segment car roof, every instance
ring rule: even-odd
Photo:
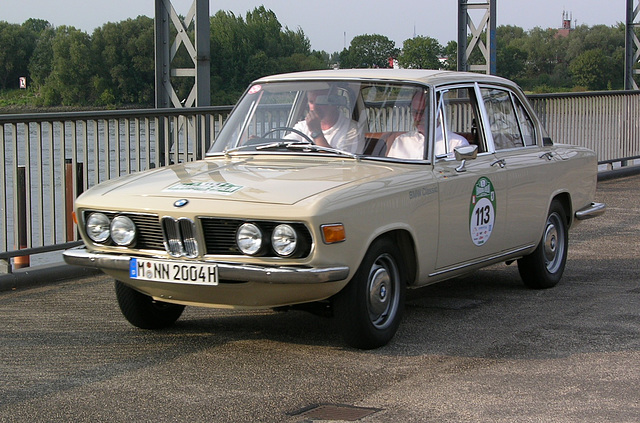
[[[514,83],[506,79],[500,77],[478,73],[437,70],[411,69],[340,69],[336,70],[328,70],[297,72],[268,76],[255,81],[257,83],[263,83],[281,81],[306,80],[325,80],[329,79],[338,80],[389,80],[418,83],[437,86],[444,84],[472,82],[483,82],[510,86],[515,87]]]

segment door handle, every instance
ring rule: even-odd
[[[556,155],[552,152],[546,152],[539,156],[541,159],[546,157],[549,161],[553,159],[552,158]]]
[[[506,161],[503,159],[499,159],[491,163],[491,165],[492,167],[497,164],[501,167],[499,168],[505,168],[506,166]]]

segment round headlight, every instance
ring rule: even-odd
[[[110,223],[109,219],[105,214],[101,213],[91,213],[88,218],[86,222],[86,231],[89,238],[93,241],[98,243],[102,243],[106,241],[109,237],[110,233]]]
[[[263,236],[261,231],[257,225],[250,223],[244,223],[239,228],[236,234],[236,240],[238,247],[242,253],[249,255],[255,255],[260,251],[263,243]]]
[[[111,237],[114,243],[120,246],[127,246],[132,244],[135,239],[136,235],[136,228],[134,222],[130,218],[121,215],[114,218],[110,225],[111,231]]]
[[[296,251],[297,241],[297,233],[292,226],[285,224],[281,224],[274,228],[272,235],[272,247],[277,254],[281,256],[289,256]]]

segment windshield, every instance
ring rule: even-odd
[[[423,132],[427,124],[429,91],[426,87],[386,82],[320,81],[298,81],[294,82],[277,82],[252,85],[239,102],[207,154],[238,152],[262,153],[275,151],[327,153],[377,157],[398,157],[391,154],[391,148],[397,137],[402,134],[416,133],[419,127]],[[416,98],[423,102],[419,125],[412,112],[415,108]],[[424,137],[418,148],[422,149],[413,160],[425,158]]]

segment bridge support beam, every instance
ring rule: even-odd
[[[210,106],[210,33],[209,0],[195,0],[184,20],[179,17],[172,5],[170,0],[155,0],[155,32],[156,108],[206,106]],[[183,77],[194,78],[193,87],[187,98],[180,100],[171,82],[171,77]],[[181,47],[185,48],[194,65],[192,68],[172,68],[172,62]],[[189,32],[192,22],[195,42],[191,39]],[[171,39],[172,34],[175,34],[173,43]]]
[[[636,34],[635,29],[640,27],[640,23],[636,22],[640,11],[640,3],[634,8],[633,4],[635,0],[626,0],[626,22],[625,63],[625,90],[638,90],[639,88],[634,77],[634,75],[640,74],[640,69],[634,69],[640,58],[640,42]]]
[[[459,71],[477,71],[495,75],[496,71],[496,0],[489,0],[472,2],[469,0],[459,0],[458,19],[458,55],[457,62]],[[476,48],[480,51],[484,60],[485,64],[470,64],[471,55]],[[476,10],[485,11],[477,26],[469,14],[469,10]],[[471,39],[468,39],[468,30],[470,30]]]

